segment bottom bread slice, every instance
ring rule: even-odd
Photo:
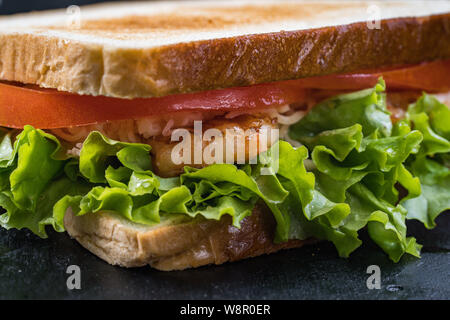
[[[70,236],[74,238],[84,247],[108,263],[125,267],[136,267],[149,265],[157,269],[166,271],[190,268],[211,264],[220,264],[230,261],[234,261],[271,253],[283,249],[299,247],[305,244],[315,242],[312,238],[304,241],[292,240],[277,244],[273,243],[275,228],[275,222],[271,213],[263,206],[256,206],[251,215],[243,220],[239,229],[231,225],[231,220],[229,216],[223,216],[220,221],[212,220],[192,220],[187,222],[149,227],[129,222],[116,214],[108,212],[90,213],[80,216],[75,216],[69,208],[64,220],[65,227]]]

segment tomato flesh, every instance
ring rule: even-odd
[[[333,75],[275,82],[244,87],[239,87],[155,98],[121,99],[102,96],[79,95],[50,89],[43,89],[38,87],[20,86],[0,82],[0,126],[15,128],[20,128],[28,124],[40,129],[51,129],[78,126],[125,119],[136,119],[163,114],[168,114],[179,111],[223,111],[254,110],[305,101],[309,89],[336,90],[356,90],[370,87],[376,84],[380,75],[385,79],[388,89],[404,89],[421,90],[433,92],[444,92],[450,90],[450,60],[443,60],[392,69],[376,70],[368,70],[356,73]]]
[[[62,93],[55,90],[44,90],[27,88],[0,83],[0,126],[5,126],[13,128],[22,128],[26,123],[37,128],[50,129],[92,124],[108,121],[128,119],[135,119],[180,111],[224,110],[228,111],[260,109],[271,106],[277,106],[302,101],[306,98],[306,91],[291,84],[278,83],[272,84],[265,84],[248,87],[241,87],[197,93],[173,95],[160,98],[154,98],[122,99],[99,96],[78,95],[69,93]]]
[[[442,60],[432,62],[392,69],[376,70],[369,70],[346,74],[336,75],[331,75],[297,80],[303,83],[303,87],[308,87],[318,89],[349,90],[367,88],[373,86],[377,83],[379,77],[383,77],[386,83],[388,90],[421,90],[429,92],[445,92],[450,90],[450,60]]]

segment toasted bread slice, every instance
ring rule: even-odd
[[[262,1],[189,3],[153,2],[111,3],[84,7],[70,15],[64,10],[15,15],[0,18],[0,79],[34,84],[80,94],[101,95],[123,98],[149,97],[246,85],[403,64],[419,63],[428,60],[450,58],[450,1],[360,2],[356,1],[308,2]],[[371,20],[381,20],[380,29]]]
[[[230,216],[224,216],[220,221],[212,220],[192,220],[174,224],[169,224],[149,227],[132,223],[121,218],[116,214],[107,212],[91,213],[81,216],[75,216],[69,209],[65,217],[64,222],[67,232],[83,246],[99,257],[111,264],[126,267],[136,267],[149,265],[157,269],[166,271],[190,268],[211,264],[219,264],[271,253],[282,249],[298,247],[315,241],[310,239],[304,241],[294,240],[277,244],[273,243],[275,224],[272,214],[264,207],[260,205],[255,208],[252,214],[241,222],[241,228],[232,227]]]

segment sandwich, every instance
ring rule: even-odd
[[[234,261],[324,241],[333,242],[338,256],[347,257],[361,246],[360,232],[366,229],[370,239],[395,263],[405,254],[420,257],[421,246],[407,230],[407,219],[418,220],[431,230],[438,215],[450,209],[450,3],[446,1],[388,2],[247,1],[243,2],[121,2],[0,17],[0,225],[5,228],[28,229],[44,239],[49,231],[65,232],[98,257],[111,264],[128,267],[149,266],[161,270],[177,270]]]

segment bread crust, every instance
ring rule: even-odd
[[[360,70],[370,68],[419,63],[425,61],[450,58],[450,13],[422,17],[400,18],[381,20],[381,29],[369,29],[366,22],[307,30],[246,35],[144,48],[124,48],[71,40],[43,33],[30,34],[21,32],[0,34],[0,79],[34,84],[80,94],[97,95],[124,98],[151,97],[247,85]]]
[[[107,212],[91,213],[81,216],[75,216],[69,208],[64,220],[65,227],[70,236],[74,238],[84,247],[108,263],[125,267],[138,267],[147,265],[163,271],[180,270],[212,264],[220,264],[271,253],[283,249],[299,247],[305,244],[315,242],[310,239],[304,241],[294,240],[277,244],[273,243],[275,224],[273,217],[264,206],[257,206],[249,217],[245,218],[241,223],[241,229],[233,227],[228,216],[224,216],[220,221],[210,220],[196,221],[164,226],[156,228],[145,228],[123,221],[113,214]]]

